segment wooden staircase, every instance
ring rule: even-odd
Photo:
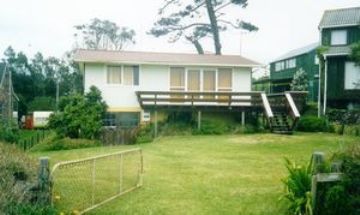
[[[262,96],[262,100],[265,114],[267,118],[270,129],[273,133],[282,134],[292,134],[295,127],[300,117],[300,110],[304,108],[306,96],[306,92],[284,92],[284,93],[265,95],[264,93]]]

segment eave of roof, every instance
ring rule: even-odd
[[[220,66],[243,67],[258,67],[263,65],[259,63],[240,56],[232,55],[213,55],[207,54],[203,55],[193,54],[166,53],[152,52],[117,51],[91,50],[80,49],[76,51],[74,58],[74,62],[93,63],[124,64],[135,64],[166,65],[170,65],[207,66]]]
[[[316,49],[319,45],[319,44],[320,43],[316,42],[303,47],[292,50],[281,56],[270,62],[270,63],[274,63],[280,61],[292,58],[305,54],[306,54]]]

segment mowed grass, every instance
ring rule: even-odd
[[[280,180],[286,176],[286,170],[284,166],[284,156],[301,163],[308,162],[313,151],[324,151],[329,155],[350,142],[359,141],[359,138],[345,137],[325,133],[312,134],[298,133],[292,136],[269,134],[209,136],[183,136],[158,138],[154,143],[130,146],[103,147],[53,152],[33,152],[33,156],[47,156],[51,158],[52,165],[58,161],[76,159],[138,147],[143,148],[145,167],[144,182],[143,187],[116,199],[94,210],[89,214],[219,214],[274,215],[286,213],[286,205],[284,201],[279,201],[284,188]],[[113,183],[110,179],[108,183]]]

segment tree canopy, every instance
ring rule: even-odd
[[[135,43],[135,31],[127,27],[120,27],[115,23],[111,21],[107,20],[102,20],[97,18],[93,18],[88,24],[84,24],[75,26],[77,33],[73,36],[77,37],[79,36],[81,40],[80,45],[78,44],[81,48],[92,49],[115,50],[121,50],[127,45]]]
[[[48,57],[46,58],[40,53],[35,54],[33,58],[29,59],[23,52],[16,52],[12,47],[8,47],[4,53],[5,58],[2,61],[7,64],[7,68],[12,72],[12,79],[14,91],[20,99],[19,108],[20,117],[27,113],[29,107],[31,111],[38,110],[43,110],[44,107],[47,110],[51,110],[55,107],[54,100],[56,93],[56,82],[59,81],[60,96],[68,95],[73,92],[82,92],[82,76],[80,73],[77,65],[71,61],[67,61],[54,57]],[[46,105],[50,105],[47,108]]]
[[[175,42],[182,38],[184,38],[193,44],[199,54],[203,54],[204,52],[203,48],[200,42],[200,40],[206,37],[211,37],[214,43],[215,53],[220,56],[222,47],[221,45],[220,32],[226,31],[228,28],[239,29],[250,31],[255,31],[259,30],[256,26],[250,23],[239,19],[233,20],[227,14],[224,10],[228,7],[235,6],[242,8],[246,8],[248,4],[248,0],[190,0],[185,2],[178,0],[164,0],[164,5],[159,10],[160,19],[153,26],[149,33],[156,37],[169,36],[169,42]],[[166,12],[168,11],[177,11],[175,12]]]

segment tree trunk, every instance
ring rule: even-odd
[[[203,47],[202,46],[199,41],[199,40],[192,39],[191,37],[186,37],[186,39],[192,43],[195,47],[199,55],[203,55],[204,53]]]
[[[212,2],[212,0],[206,0],[206,6],[208,14],[210,20],[211,28],[213,36],[214,41],[215,51],[216,55],[221,55],[221,47],[219,31],[217,20]]]

